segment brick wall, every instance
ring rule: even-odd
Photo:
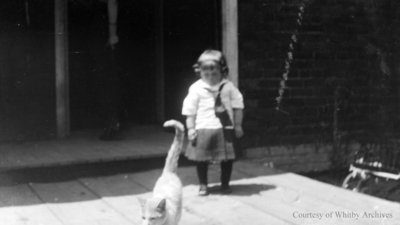
[[[245,96],[246,109],[244,126],[247,134],[243,141],[246,153],[250,157],[258,156],[274,158],[277,162],[284,158],[297,160],[285,160],[293,165],[287,168],[294,170],[295,164],[304,164],[312,161],[316,165],[304,170],[319,170],[329,168],[318,166],[322,164],[327,165],[332,154],[336,154],[338,150],[332,150],[334,140],[358,140],[366,132],[386,132],[393,131],[397,123],[397,105],[398,99],[396,74],[398,74],[398,66],[394,60],[398,54],[398,42],[395,35],[399,33],[398,21],[399,2],[388,0],[372,4],[357,0],[315,1],[252,0],[239,2],[239,17],[240,87]],[[293,59],[281,104],[280,111],[276,110],[278,93],[291,38],[297,29],[297,42],[294,46]],[[301,3],[306,1],[301,25],[296,24]],[[302,152],[305,147],[320,150]],[[272,149],[281,155],[277,158],[271,153]],[[327,147],[319,148],[322,142]],[[301,147],[289,147],[296,145]]]

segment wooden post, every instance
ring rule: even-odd
[[[164,29],[163,19],[164,11],[164,0],[157,0],[156,9],[155,19],[156,35],[156,44],[155,42],[156,48],[156,88],[156,121],[160,122],[164,121],[165,113],[165,98],[164,100],[165,93],[165,89],[164,78],[165,80],[164,71],[164,33],[163,35]]]
[[[70,131],[69,92],[69,85],[68,62],[68,35],[67,22],[68,0],[56,0],[54,5],[55,9],[55,67],[56,97],[56,112],[57,134],[57,138],[63,138],[69,135]]]
[[[227,62],[230,70],[229,75],[232,82],[238,87],[238,80],[239,76],[238,72],[238,0],[222,0],[222,49],[227,59]]]

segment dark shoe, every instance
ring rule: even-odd
[[[209,194],[208,192],[208,188],[207,185],[200,185],[198,194],[200,195],[198,196],[205,196]]]
[[[232,188],[231,190],[230,186],[221,186],[220,190],[221,194],[228,194],[232,193]]]

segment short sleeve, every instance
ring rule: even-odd
[[[231,88],[232,86],[230,94],[231,96],[231,104],[232,108],[243,109],[244,107],[243,96],[239,90],[233,84],[232,83]]]
[[[187,96],[186,96],[183,102],[182,113],[182,115],[188,116],[195,115],[197,114],[197,110],[198,106],[199,96],[196,91],[194,87],[193,86],[189,88],[189,91]]]

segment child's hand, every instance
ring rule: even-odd
[[[236,138],[240,138],[243,137],[244,133],[243,128],[242,130],[242,126],[235,126],[234,131],[235,129],[235,134]]]
[[[197,133],[195,129],[193,128],[192,128],[188,130],[188,137],[189,141],[192,141],[196,139]]]

